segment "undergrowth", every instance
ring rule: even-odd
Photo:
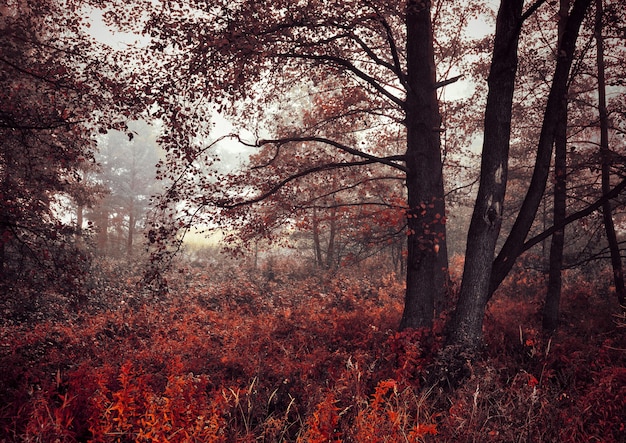
[[[575,277],[564,293],[563,328],[550,338],[539,331],[540,291],[536,280],[523,275],[510,279],[491,303],[486,320],[486,347],[480,358],[466,364],[469,375],[458,387],[433,377],[443,337],[423,330],[395,331],[401,315],[403,286],[392,273],[376,280],[367,269],[344,271],[340,275],[296,273],[288,260],[274,263],[272,272],[233,266],[211,270],[187,268],[170,277],[172,289],[167,296],[148,296],[130,288],[99,303],[99,308],[30,322],[5,322],[0,331],[0,441],[5,442],[564,442],[624,442],[626,434],[626,345],[622,331],[611,318],[611,303],[595,293],[592,285]]]

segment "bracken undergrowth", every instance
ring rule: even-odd
[[[145,295],[132,286],[98,303],[99,309],[71,312],[35,322],[5,321],[0,330],[0,442],[509,442],[626,442],[626,342],[623,331],[612,316],[612,301],[596,293],[593,285],[574,275],[564,291],[563,326],[557,334],[547,338],[540,330],[541,287],[524,273],[509,279],[490,304],[485,326],[486,346],[478,358],[465,363],[467,372],[460,384],[447,384],[440,353],[445,312],[433,332],[421,330],[395,331],[401,315],[403,286],[393,273],[375,279],[373,269],[345,269],[341,274],[294,272],[297,266],[288,259],[272,261],[272,273],[243,266],[216,267],[211,270],[187,267],[170,276],[171,291],[166,296]]]

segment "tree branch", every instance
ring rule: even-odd
[[[521,19],[521,23],[522,23],[532,15],[546,0],[537,0],[536,2],[529,7],[527,11],[522,14]]]
[[[570,215],[563,220],[563,222],[551,227],[525,242],[520,253],[522,253],[528,250],[551,235],[555,232],[562,229],[573,222],[589,215],[601,207],[606,202],[619,196],[622,190],[626,189],[626,179],[624,179],[608,193],[603,195],[602,197],[592,204],[585,208]]]
[[[434,89],[438,89],[442,87],[444,87],[450,84],[454,83],[464,76],[462,74],[451,78],[437,82],[434,85]]]
[[[383,157],[379,157],[369,154],[363,152],[333,140],[322,137],[312,136],[305,136],[301,137],[291,137],[271,140],[260,140],[254,145],[245,142],[240,139],[238,140],[243,144],[249,146],[256,146],[258,147],[267,144],[275,144],[282,145],[293,142],[295,143],[302,142],[316,142],[332,146],[342,151],[361,158],[366,159],[371,163],[378,163],[386,165],[402,171],[406,173],[409,170],[404,166],[395,162],[400,161],[404,161],[404,156],[400,155]]]
[[[404,109],[405,105],[404,100],[394,95],[382,85],[376,79],[357,67],[349,61],[340,57],[328,55],[287,53],[277,54],[278,57],[293,58],[298,58],[325,62],[346,68],[346,69],[371,86],[394,103]]]
[[[268,198],[276,193],[290,182],[317,172],[327,171],[349,167],[369,165],[377,162],[373,160],[362,160],[364,161],[352,162],[330,163],[306,169],[290,176],[280,181],[274,185],[266,192],[254,198],[242,201],[230,203],[225,201],[219,201],[215,202],[215,205],[220,208],[227,209],[232,209],[257,203]]]

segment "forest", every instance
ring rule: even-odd
[[[621,0],[377,0],[332,2],[327,0],[7,0],[0,7],[0,442],[626,442],[626,289],[623,264],[626,247],[626,14]]]

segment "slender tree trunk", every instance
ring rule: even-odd
[[[518,62],[517,51],[521,20],[523,0],[503,0],[498,13],[492,62],[488,82],[489,89],[485,113],[483,150],[481,160],[480,184],[468,233],[464,271],[457,307],[452,320],[451,342],[471,348],[478,346],[482,337],[482,326],[485,306],[489,297],[489,285],[496,242],[501,228],[504,198],[507,180],[513,97]]]
[[[336,228],[336,207],[333,206],[331,210],[330,218],[329,235],[325,267],[329,269],[333,268],[335,261],[335,250]]]
[[[555,331],[558,325],[559,310],[562,287],[563,252],[565,239],[565,228],[563,227],[553,233],[551,239],[547,290],[543,314],[543,328],[547,331]],[[560,122],[555,142],[555,180],[553,218],[553,225],[560,226],[564,222],[566,214],[566,126],[567,111],[565,111],[564,119]]]
[[[82,232],[82,230],[84,222],[84,206],[80,203],[77,207],[77,220],[76,224],[77,232],[80,235]]]
[[[435,314],[439,314],[448,308],[447,304],[450,299],[448,296],[450,289],[450,283],[451,283],[448,266],[449,266],[448,257],[447,241],[443,241],[438,244],[439,248],[436,255],[436,264],[435,283],[437,290],[435,294]]]
[[[407,212],[408,248],[405,304],[400,328],[430,327],[433,321],[435,300],[444,288],[437,286],[437,273],[441,271],[437,265],[437,255],[445,241],[445,226],[443,222],[445,214],[440,141],[440,129],[441,120],[436,93],[436,74],[434,60],[433,37],[430,13],[431,1],[409,0],[407,6],[406,22],[407,30],[407,95],[405,103],[407,134],[406,164],[408,171],[406,181],[409,208]]]
[[[313,233],[313,244],[315,257],[316,267],[321,268],[323,263],[321,245],[319,234],[319,222],[317,214],[317,208],[313,208],[313,213],[312,225]]]
[[[547,291],[543,313],[543,328],[547,331],[555,331],[558,325],[559,309],[562,287],[563,252],[565,240],[565,227],[554,232],[551,238]],[[562,115],[556,128],[555,141],[555,178],[553,216],[553,226],[560,226],[564,222],[566,215],[567,154],[567,120],[568,114],[566,105],[562,111]],[[559,47],[562,40],[571,0],[561,0],[559,14]]]
[[[609,147],[608,130],[609,123],[606,102],[606,91],[604,61],[604,42],[602,34],[602,25],[603,7],[602,0],[596,0],[595,34],[597,51],[598,87],[599,109],[601,136],[600,145],[602,166],[601,164],[601,171],[602,191],[604,195],[611,190],[610,178],[611,152]],[[626,292],[620,251],[612,216],[612,206],[609,199],[602,206],[604,224],[610,251],[614,278],[615,288],[620,306],[626,310]]]
[[[108,252],[109,240],[108,230],[109,226],[109,215],[106,209],[100,208],[97,213],[96,225],[97,229],[97,238],[96,242],[98,255],[102,257],[106,256]]]
[[[134,234],[136,221],[135,214],[134,201],[134,197],[131,201],[129,211],[129,228],[126,249],[128,258],[131,258],[133,254],[133,250]]]
[[[491,275],[490,296],[494,292],[512,268],[517,257],[523,252],[524,242],[533,223],[542,200],[548,176],[550,171],[552,152],[556,131],[563,109],[566,105],[569,75],[574,56],[574,52],[578,35],[579,29],[592,0],[575,0],[567,21],[561,44],[559,48],[556,68],[547,102],[538,145],[534,171],[527,193],[510,233],[494,262]]]

